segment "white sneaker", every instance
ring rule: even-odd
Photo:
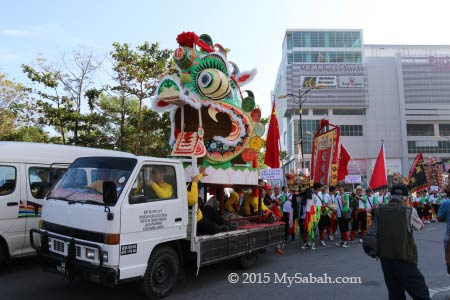
[[[359,241],[361,243],[363,243],[363,239],[361,237]]]
[[[316,250],[315,243],[312,243],[311,248],[311,250]]]
[[[333,239],[335,238],[331,235],[327,238],[331,241],[335,240]]]
[[[342,246],[342,247],[346,248],[350,246],[349,245],[348,241],[345,241]]]
[[[304,250],[309,248],[309,246],[306,242],[305,245],[304,243],[302,247],[301,245],[301,249]]]
[[[322,240],[320,241],[322,246],[325,247],[326,247],[326,243]]]
[[[336,246],[342,246],[346,243],[342,241],[341,241],[337,243],[336,242]]]

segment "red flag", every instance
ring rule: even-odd
[[[371,189],[376,189],[383,188],[388,186],[387,177],[386,164],[385,157],[384,144],[382,144],[378,157],[376,161],[375,165],[369,185]]]
[[[266,142],[266,150],[264,162],[266,165],[272,168],[280,168],[280,158],[279,139],[280,139],[278,123],[276,115],[276,106],[274,101],[272,112],[270,120],[268,132]]]
[[[344,180],[346,175],[348,175],[348,164],[351,158],[350,154],[348,152],[345,147],[341,144],[340,147],[339,163],[338,168],[338,175],[337,180],[340,181]]]

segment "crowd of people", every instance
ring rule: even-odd
[[[375,208],[388,204],[390,197],[389,190],[374,191],[357,186],[353,191],[346,192],[343,185],[333,186],[325,186],[316,182],[312,187],[304,186],[295,190],[280,186],[268,184],[261,180],[259,184],[263,188],[247,190],[238,188],[225,195],[224,208],[222,216],[224,220],[235,220],[247,216],[253,216],[260,213],[264,222],[285,221],[285,241],[293,243],[299,240],[301,249],[314,249],[318,246],[326,246],[331,242],[340,247],[347,248],[354,242],[362,243],[375,214]],[[408,195],[408,205],[414,208],[423,224],[437,221],[437,215],[441,202],[449,198],[445,192],[435,190],[431,191],[423,190]],[[214,201],[208,201],[206,205],[214,207],[219,211],[219,202],[213,197]],[[258,198],[263,199],[258,207]]]

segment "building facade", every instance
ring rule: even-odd
[[[320,119],[326,117],[332,123],[341,127],[341,142],[347,149],[353,158],[349,167],[350,174],[363,176],[369,179],[382,143],[385,145],[386,161],[389,176],[398,171],[406,177],[416,155],[420,151],[427,157],[441,158],[447,171],[450,165],[450,46],[384,45],[364,45],[362,30],[287,30],[283,41],[283,53],[274,90],[277,105],[282,149],[289,155],[283,163],[286,172],[301,168],[300,141],[303,136],[304,166],[308,169],[310,165],[312,138],[319,125]],[[286,99],[278,99],[278,95],[287,95]],[[321,89],[310,89],[318,84]],[[302,121],[300,125],[300,112]]]

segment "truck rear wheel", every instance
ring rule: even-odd
[[[142,285],[146,296],[150,299],[158,299],[168,295],[176,283],[179,271],[179,259],[176,252],[171,247],[162,247],[157,249],[151,256],[143,279]]]
[[[257,253],[251,253],[243,256],[239,257],[239,263],[241,268],[244,269],[248,269],[255,265],[257,260]]]

